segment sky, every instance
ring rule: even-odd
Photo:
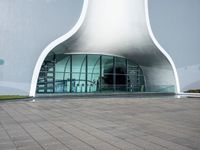
[[[200,45],[199,47],[200,39],[200,0],[149,0],[149,7],[151,27],[156,38],[164,49],[168,52],[175,62],[177,67],[190,66],[200,64]]]

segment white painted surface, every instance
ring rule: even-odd
[[[180,92],[178,77],[177,73],[176,68],[170,56],[166,52],[159,44],[154,37],[150,26],[148,12],[148,0],[85,0],[84,3],[82,12],[79,20],[73,29],[69,32],[63,36],[54,41],[44,49],[38,60],[34,70],[32,81],[31,85],[30,96],[34,96],[35,94],[38,75],[41,67],[42,63],[47,55],[50,51],[54,51],[56,53],[69,53],[73,52],[86,53],[108,53],[123,56],[134,61],[140,65],[143,69],[147,81],[147,88],[153,86],[166,85],[174,85],[176,88],[176,92]]]

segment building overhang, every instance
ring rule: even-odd
[[[171,85],[175,86],[175,94],[180,92],[179,82],[176,68],[171,58],[163,48],[159,44],[155,38],[151,29],[148,11],[148,0],[84,0],[82,12],[76,25],[66,34],[49,44],[43,51],[38,59],[34,70],[30,92],[30,96],[35,96],[37,81],[40,69],[45,58],[51,51],[57,54],[72,53],[91,53],[110,54],[125,57],[139,64],[143,70],[146,77],[147,87],[149,89],[154,86]]]

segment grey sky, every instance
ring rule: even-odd
[[[159,42],[163,47],[171,56],[175,62],[176,66],[180,67],[200,64],[200,50],[199,46],[200,42],[200,0],[149,0],[150,19],[151,23],[152,29],[156,37]]]

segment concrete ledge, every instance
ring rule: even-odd
[[[178,95],[186,97],[196,98],[200,98],[200,93],[179,93]]]
[[[24,98],[12,99],[8,99],[0,100],[0,103],[15,102],[27,101],[31,101],[35,98],[31,97],[29,98]]]
[[[168,96],[166,97],[171,96],[176,96],[176,94],[174,93],[155,93],[149,92],[143,93],[139,92],[141,93],[132,93],[120,92],[118,93],[59,93],[43,94],[38,94],[37,93],[36,98],[48,98],[52,97],[51,98],[55,97],[56,98],[60,97],[71,98],[91,98],[98,97],[96,98],[101,97],[99,98],[106,97],[131,97],[138,98],[142,97],[140,98],[147,97],[158,97],[162,96],[163,97]]]

